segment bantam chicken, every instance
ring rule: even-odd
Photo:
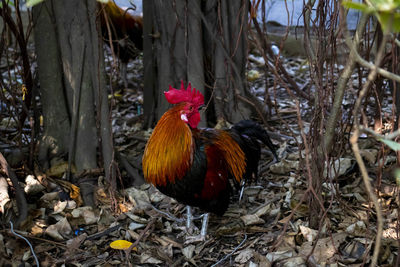
[[[249,120],[241,121],[228,130],[207,129],[197,129],[200,119],[199,107],[204,104],[204,96],[189,84],[186,90],[182,82],[180,90],[170,87],[168,92],[163,92],[168,102],[175,105],[162,115],[146,145],[142,161],[144,176],[147,182],[151,183],[163,193],[186,205],[198,207],[206,211],[221,215],[227,210],[232,192],[231,180],[238,184],[248,179],[256,178],[258,165],[260,157],[260,141],[268,146],[276,158],[275,149],[266,131],[258,124]],[[199,239],[205,240],[208,217],[207,213],[203,218],[203,225]],[[190,226],[191,215],[188,214],[187,228]]]
[[[143,18],[140,16],[135,16],[129,13],[116,5],[114,1],[111,0],[104,4],[101,4],[100,15],[100,21],[101,29],[104,41],[108,45],[112,44],[114,52],[121,60],[121,69],[124,85],[126,88],[128,84],[127,80],[126,67],[130,59],[135,59],[143,48]]]

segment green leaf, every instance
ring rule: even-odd
[[[398,168],[396,168],[393,173],[394,175],[397,186],[400,186],[400,169]]]
[[[6,1],[6,5],[9,6],[15,7],[15,5],[14,1],[8,0],[10,1]],[[3,6],[1,0],[0,3],[0,8],[4,7]]]
[[[38,4],[44,1],[45,0],[27,0],[26,2],[26,6],[29,7],[33,7],[33,6]]]
[[[382,28],[383,32],[389,32],[391,23],[392,14],[387,12],[381,12],[376,15],[376,16],[378,19]]]
[[[400,143],[398,143],[394,141],[386,139],[379,139],[379,141],[380,141],[388,146],[393,150],[395,151],[399,151],[400,149]]]
[[[400,13],[384,12],[380,12],[376,15],[381,25],[384,32],[400,32]]]
[[[400,15],[399,13],[395,13],[393,23],[393,32],[399,33],[400,31]]]
[[[355,9],[366,13],[370,13],[373,12],[373,9],[365,4],[360,3],[351,1],[343,1],[342,4],[345,8],[351,9]]]

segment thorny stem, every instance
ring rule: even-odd
[[[363,14],[357,27],[352,47],[355,47],[351,51],[349,56],[349,60],[346,65],[341,75],[338,80],[338,84],[335,93],[333,107],[331,114],[328,119],[326,129],[327,129],[324,138],[324,146],[325,150],[329,155],[332,148],[332,144],[335,131],[336,127],[335,126],[338,120],[341,110],[344,93],[347,86],[348,81],[355,67],[356,63],[356,57],[358,44],[360,43],[361,39],[360,37],[367,21],[367,15]]]
[[[383,135],[377,133],[373,130],[369,128],[363,127],[365,126],[360,125],[359,127],[361,132],[367,133],[371,135],[376,139],[378,140],[381,139],[390,140],[394,139],[399,136],[400,136],[400,129],[397,130],[391,133]]]
[[[214,264],[210,266],[213,267],[214,267],[220,264],[230,257],[240,248],[241,248],[247,239],[247,234],[245,234],[244,238],[240,244],[231,252],[225,256],[220,260]]]
[[[307,4],[305,5],[304,20],[305,31],[304,38],[304,42],[306,50],[313,62],[314,62],[316,57],[314,51],[315,50],[311,47],[312,45],[311,38],[309,32],[310,34],[309,26],[310,28],[311,15],[312,9],[316,1],[314,0],[308,0]]]
[[[149,233],[150,228],[153,226],[156,221],[156,219],[154,218],[149,221],[149,222],[146,226],[144,230],[142,231],[137,239],[130,247],[125,250],[126,255],[126,259],[128,262],[131,267],[131,265],[129,259],[131,251],[136,247],[143,238],[148,231]]]
[[[378,72],[378,67],[382,60],[386,42],[388,37],[388,33],[385,33],[377,54],[374,66],[372,67],[368,77],[367,81],[364,85],[355,103],[353,114],[354,122],[353,133],[350,139],[351,146],[360,169],[365,186],[367,192],[375,207],[377,219],[377,232],[373,255],[371,263],[371,266],[377,266],[377,262],[381,241],[383,230],[383,221],[382,212],[377,198],[372,188],[369,180],[369,176],[365,165],[363,160],[360,154],[358,143],[358,139],[360,135],[360,131],[359,118],[360,108],[362,100],[367,93],[371,83],[376,79]],[[356,49],[354,44],[349,45],[353,51]]]
[[[353,53],[354,50],[354,56],[356,57],[356,61],[362,66],[371,69],[375,69],[376,72],[386,78],[393,80],[397,82],[400,82],[400,76],[379,67],[375,64],[369,62],[365,60],[355,51],[355,47],[353,45],[349,45]]]

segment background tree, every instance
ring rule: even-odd
[[[48,0],[33,7],[35,42],[38,63],[41,99],[43,104],[44,131],[39,148],[39,159],[43,167],[47,168],[54,164],[54,160],[68,154],[69,172],[72,166],[76,166],[76,173],[72,181],[80,185],[84,202],[88,205],[93,205],[93,183],[86,179],[79,183],[77,174],[104,166],[106,176],[115,188],[114,171],[111,129],[109,121],[109,108],[103,73],[103,56],[102,43],[99,37],[96,23],[97,5],[96,1],[83,1],[79,0],[63,1]],[[99,159],[98,151],[102,152]],[[99,125],[95,125],[98,118]]]
[[[164,112],[169,107],[162,92],[168,89],[168,85],[179,86],[180,80],[191,82],[193,86],[205,94],[210,101],[207,105],[207,116],[202,117],[210,122],[225,121],[236,122],[241,119],[250,117],[251,107],[248,100],[251,96],[247,89],[245,81],[245,72],[247,53],[248,13],[248,1],[234,1],[230,2],[217,0],[199,1],[187,1],[183,0],[171,1],[143,1],[144,23],[144,67],[145,71],[144,92],[145,126],[150,127]]]

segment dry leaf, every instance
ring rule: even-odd
[[[45,233],[56,240],[60,241],[64,240],[64,236],[67,236],[71,234],[72,233],[72,229],[67,219],[65,217],[55,224],[51,225],[46,229]]]
[[[146,192],[135,188],[136,187],[131,187],[127,189],[126,189],[124,193],[128,197],[130,201],[137,204],[137,207],[142,208],[149,206],[150,202],[150,201],[149,197]]]
[[[256,214],[249,214],[240,217],[242,221],[243,221],[245,225],[250,225],[261,224],[265,223],[265,221],[257,216]]]
[[[194,245],[191,245],[187,246],[182,249],[182,253],[185,257],[185,258],[189,260],[192,259],[194,252],[194,251],[196,247]]]
[[[270,170],[272,173],[279,174],[286,174],[291,172],[289,171],[298,170],[299,168],[299,161],[291,161],[284,159],[281,160],[281,161],[277,163],[270,166]]]
[[[62,212],[67,206],[68,202],[66,201],[60,201],[56,202],[53,208],[54,211],[53,214],[57,214]]]
[[[246,249],[242,251],[241,251],[238,256],[236,256],[234,260],[236,263],[243,264],[247,263],[253,256],[254,251],[251,249]]]
[[[318,231],[315,230],[304,226],[302,225],[299,226],[302,235],[303,235],[306,240],[310,242],[315,240],[316,236],[317,238]]]
[[[46,188],[32,175],[27,175],[27,177],[25,179],[26,187],[25,185],[24,191],[29,195],[38,193],[43,191]]]
[[[4,177],[0,177],[0,213],[5,213],[6,207],[10,201],[9,195],[8,192],[8,185],[7,181]]]
[[[83,222],[88,225],[91,224],[97,223],[98,219],[99,219],[98,216],[96,216],[91,207],[89,207],[85,206],[87,207],[82,207],[75,209],[71,212],[71,214],[73,217],[74,218],[81,218],[85,221]]]
[[[300,255],[307,256],[311,252],[314,246],[316,246],[314,250],[313,255],[317,263],[325,262],[334,256],[337,252],[342,242],[344,242],[348,234],[343,232],[339,233],[332,234],[332,237],[323,238],[318,240],[316,245],[312,242],[307,242],[303,243],[299,251]]]
[[[272,263],[275,261],[284,259],[289,258],[297,255],[296,254],[293,250],[283,250],[285,251],[281,251],[271,252],[266,255],[266,258]]]
[[[150,254],[146,252],[145,252],[140,255],[140,263],[143,264],[161,264],[164,262],[154,257]]]

